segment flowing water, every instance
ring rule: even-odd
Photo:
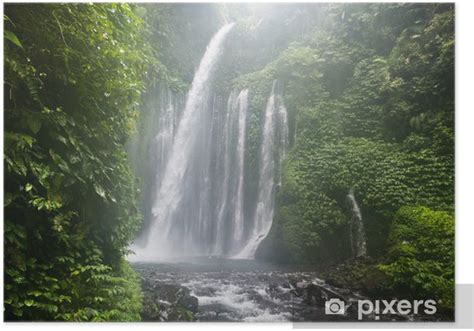
[[[352,216],[350,222],[350,237],[351,245],[353,256],[357,258],[360,257],[366,256],[366,240],[364,227],[361,213],[360,208],[356,200],[354,195],[354,191],[351,189],[347,195],[347,199],[351,210]]]
[[[254,211],[245,206],[248,176],[245,172],[245,165],[249,101],[249,90],[231,91],[226,104],[213,91],[213,80],[224,48],[226,37],[232,29],[233,23],[220,29],[210,42],[197,70],[183,110],[172,100],[180,98],[167,90],[167,103],[161,105],[157,111],[158,123],[153,131],[150,151],[156,153],[150,158],[156,163],[151,165],[154,175],[151,179],[153,190],[145,197],[150,201],[145,212],[147,226],[131,248],[136,254],[129,257],[135,261],[155,261],[173,257],[206,256],[231,256],[252,259],[258,246],[268,233],[272,224],[275,192],[280,180],[279,167],[288,147],[288,124],[286,107],[274,81],[266,106],[262,112],[260,149],[257,156],[259,180],[255,194],[257,201]]]
[[[145,300],[144,304],[145,310],[143,317],[145,321],[181,321],[175,311],[191,310],[196,321],[225,321],[258,322],[290,321],[295,322],[358,321],[360,300],[370,299],[354,290],[333,286],[320,277],[320,272],[303,267],[293,266],[286,267],[252,260],[245,260],[214,257],[194,258],[149,263],[141,262],[132,264],[141,279]],[[443,319],[442,315],[438,316],[423,314],[403,314],[399,313],[379,314],[371,313],[363,316],[364,321],[435,321]],[[328,302],[337,303],[329,311]],[[149,311],[156,312],[150,315]]]
[[[134,267],[142,278],[152,283],[156,281],[162,284],[154,288],[167,288],[166,292],[170,292],[169,286],[176,286],[177,293],[184,288],[190,290],[189,294],[198,299],[198,305],[195,317],[200,321],[299,321],[356,320],[356,300],[364,298],[356,293],[330,286],[318,277],[318,273],[313,271],[295,271],[295,268],[286,269],[280,266],[248,260],[216,258],[194,258],[177,262],[165,262],[149,264],[145,263],[135,263]],[[326,298],[341,298],[345,303],[345,313],[340,315],[325,315],[325,302]],[[168,303],[172,299],[173,295],[161,297],[156,301]],[[145,295],[150,295],[145,290]]]
[[[277,170],[288,146],[288,136],[287,113],[286,108],[280,95],[277,95],[275,91],[277,81],[274,81],[271,93],[266,105],[264,126],[263,127],[263,137],[261,146],[259,171],[260,177],[258,192],[257,206],[248,241],[241,251],[235,256],[239,258],[253,258],[258,246],[268,233],[272,224],[274,208],[274,199],[276,184],[280,180],[276,178]]]

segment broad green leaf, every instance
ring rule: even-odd
[[[27,124],[30,130],[35,134],[37,134],[41,127],[41,121],[37,118],[33,116],[29,116],[27,119]]]
[[[24,303],[27,307],[29,307],[33,305],[34,303],[34,301],[32,300],[25,300]]]
[[[23,47],[20,41],[14,33],[8,30],[5,30],[4,33],[5,38],[17,46],[23,48]]]

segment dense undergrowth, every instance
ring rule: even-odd
[[[124,258],[129,244],[138,228],[141,217],[136,206],[138,191],[128,165],[123,145],[134,125],[147,71],[153,70],[150,51],[142,37],[142,21],[129,5],[47,4],[33,5],[9,4],[5,9],[5,152],[5,319],[10,320],[138,320],[141,306],[141,295],[137,278]]]

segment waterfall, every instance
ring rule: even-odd
[[[246,117],[248,106],[248,90],[242,90],[238,97],[238,134],[236,154],[237,154],[236,166],[237,168],[236,172],[237,184],[235,185],[236,191],[234,198],[234,211],[233,248],[236,249],[240,248],[243,239],[244,231],[244,212],[243,203],[244,195],[243,197],[244,183],[244,162],[245,144],[246,122]]]
[[[219,182],[220,186],[216,214],[217,223],[216,230],[216,239],[214,244],[214,248],[212,253],[222,255],[235,250],[240,249],[244,233],[244,208],[243,204],[244,176],[244,164],[246,120],[248,105],[248,90],[244,89],[237,95],[236,91],[232,91],[228,99],[227,108],[221,141],[217,143],[222,145],[220,153],[223,157],[220,161],[220,170],[214,173],[221,173],[222,177]],[[231,231],[232,236],[228,235]]]
[[[195,74],[177,130],[174,136],[173,145],[168,157],[161,181],[157,187],[155,200],[152,210],[152,224],[149,230],[147,244],[144,248],[131,246],[136,253],[136,258],[142,260],[151,260],[161,257],[171,256],[193,250],[198,242],[206,236],[210,229],[205,226],[210,224],[204,221],[209,215],[209,210],[203,207],[202,201],[209,201],[210,181],[208,169],[210,160],[209,147],[211,135],[210,131],[206,124],[212,123],[211,119],[212,113],[208,112],[210,99],[210,82],[223,49],[225,38],[233,27],[233,23],[224,26],[214,35],[209,44]]]
[[[216,213],[217,224],[216,225],[216,238],[213,251],[218,254],[224,254],[225,239],[226,241],[224,228],[227,217],[229,194],[230,170],[231,162],[229,152],[231,148],[230,144],[231,142],[231,134],[230,136],[232,122],[231,122],[233,110],[236,105],[237,99],[235,95],[235,91],[232,91],[229,97],[227,105],[227,110],[221,140],[222,148],[219,154],[223,156],[220,161],[220,165],[222,177],[221,182],[220,192],[217,198]]]
[[[361,257],[366,255],[366,242],[364,226],[363,224],[361,211],[355,198],[353,188],[348,192],[347,198],[352,214],[350,222],[350,239],[352,251],[354,257]]]
[[[137,239],[131,248],[136,254],[130,260],[149,261],[178,257],[216,255],[252,258],[258,246],[268,233],[272,223],[275,193],[280,181],[279,167],[288,146],[288,124],[287,113],[281,95],[277,93],[276,80],[273,84],[262,121],[258,168],[251,171],[258,171],[260,178],[256,194],[258,198],[256,210],[246,210],[244,195],[246,184],[245,164],[247,127],[249,104],[249,90],[231,91],[226,103],[211,90],[214,72],[223,51],[224,39],[232,28],[231,24],[225,26],[212,38],[197,70],[184,107],[179,107],[169,92],[159,94],[162,100],[160,110],[153,114],[159,117],[159,121],[145,124],[155,127],[156,134],[152,138],[148,137],[151,147],[153,170],[152,179],[154,190],[144,198],[151,201],[145,223],[150,225],[142,231],[145,239]],[[252,219],[245,220],[245,215],[253,215]]]
[[[266,106],[265,115],[260,153],[259,172],[260,176],[259,183],[257,203],[252,227],[249,238],[245,247],[234,257],[241,258],[253,258],[258,247],[261,242],[267,235],[272,225],[274,209],[274,198],[276,185],[280,180],[277,176],[278,167],[285,154],[288,144],[288,135],[287,112],[286,108],[280,95],[276,94],[276,79],[273,83],[272,90]]]
[[[156,187],[160,185],[168,157],[172,147],[181,112],[184,107],[185,98],[183,94],[174,92],[165,86],[159,86],[151,93],[146,96],[142,113],[137,128],[137,133],[133,135],[127,144],[127,149],[132,168],[134,172],[141,180],[141,184],[140,188],[143,194],[141,204],[141,208],[145,218],[143,227],[136,240],[137,244],[144,245],[148,239],[148,233],[151,216],[151,206],[154,200]]]
[[[156,147],[156,150],[152,151],[156,157],[156,161],[154,162],[155,174],[156,178],[155,185],[159,186],[162,180],[167,158],[172,148],[178,121],[179,123],[179,109],[180,111],[179,99],[168,89],[164,89],[163,95],[162,98],[163,102],[158,113],[158,128],[157,133],[154,138],[154,141],[152,145]]]

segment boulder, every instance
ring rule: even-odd
[[[195,297],[190,295],[190,290],[183,286],[173,284],[169,284],[154,280],[143,278],[141,280],[144,297],[143,300],[143,306],[141,314],[144,321],[179,321],[192,320],[194,319],[194,315],[198,310],[198,299]]]

